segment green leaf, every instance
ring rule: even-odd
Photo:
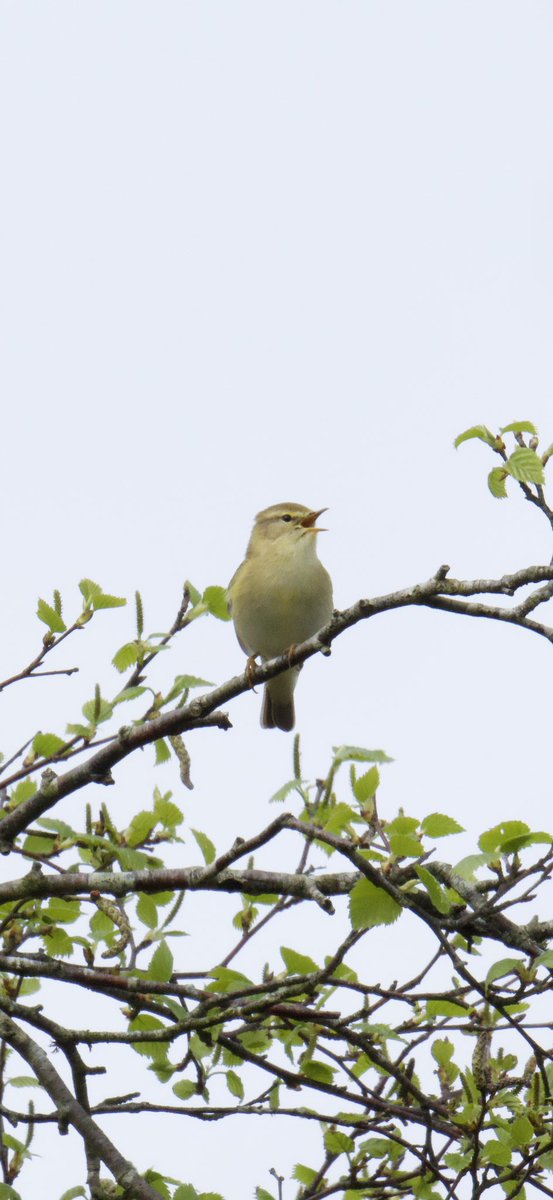
[[[10,798],[10,807],[13,808],[18,806],[35,795],[37,788],[36,783],[29,779],[25,779],[18,783],[11,793]]]
[[[511,1148],[504,1143],[493,1139],[484,1144],[481,1149],[481,1156],[483,1161],[492,1163],[498,1166],[507,1166],[511,1163],[512,1153]]]
[[[166,941],[163,939],[159,943],[153,955],[148,968],[148,977],[157,982],[166,982],[170,980],[173,970],[173,955]]]
[[[238,1074],[232,1070],[228,1070],[226,1074],[226,1080],[228,1089],[232,1095],[236,1096],[241,1101],[244,1097],[244,1088],[241,1080]]]
[[[505,464],[505,468],[514,479],[520,482],[532,482],[543,485],[545,479],[543,463],[535,451],[527,447],[519,447],[513,453]]]
[[[508,1129],[509,1139],[512,1146],[519,1147],[528,1145],[532,1142],[536,1132],[530,1120],[525,1115],[521,1115],[514,1120]]]
[[[169,1042],[149,1042],[131,1042],[132,1049],[142,1055],[153,1059],[166,1058],[168,1051]],[[161,1021],[149,1014],[145,1013],[140,1013],[136,1018],[129,1023],[129,1031],[134,1032],[146,1032],[161,1031],[167,1028]]]
[[[431,1018],[445,1016],[460,1016],[465,1018],[469,1015],[467,1007],[461,1004],[445,999],[437,999],[435,1000],[429,1000],[426,1004],[426,1009],[427,1015]]]
[[[126,672],[130,667],[135,665],[138,660],[139,652],[139,646],[137,642],[133,641],[125,644],[120,647],[112,659],[112,663],[120,673]]]
[[[108,609],[125,606],[127,605],[127,599],[109,594],[102,593],[94,598],[93,605],[94,610]]]
[[[157,927],[158,921],[158,913],[156,904],[150,895],[146,894],[141,894],[138,900],[136,912],[139,920],[149,928],[153,929]]]
[[[488,479],[488,487],[493,496],[499,499],[508,497],[505,480],[508,473],[505,467],[496,467],[489,472]]]
[[[86,1191],[82,1185],[78,1185],[67,1190],[59,1200],[77,1200],[78,1197],[86,1197]]]
[[[9,1185],[4,1183],[0,1183],[0,1200],[21,1200],[21,1194]]]
[[[53,957],[69,957],[73,951],[73,941],[62,928],[56,927],[50,932],[42,935],[49,954]]]
[[[439,838],[464,831],[464,829],[458,822],[448,815],[439,813],[431,813],[421,823],[421,828],[426,835],[431,838]]]
[[[316,1060],[310,1059],[302,1064],[302,1073],[313,1081],[327,1085],[332,1085],[334,1077],[334,1069],[327,1064]]]
[[[422,866],[416,864],[415,869],[418,876],[429,895],[435,909],[443,915],[447,914],[451,911],[452,903],[445,891],[429,870]]]
[[[229,993],[236,991],[241,991],[252,986],[251,980],[239,972],[226,967],[217,967],[208,972],[210,977],[214,980],[213,984],[208,985],[207,991]]]
[[[288,795],[295,791],[302,795],[300,781],[295,778],[289,781],[288,781],[276,792],[271,796],[269,802],[272,803],[279,803],[283,802],[287,799]]]
[[[440,1066],[449,1068],[455,1049],[454,1045],[450,1042],[448,1038],[437,1039],[432,1043],[431,1050],[432,1057]]]
[[[362,762],[389,763],[395,761],[382,750],[368,750],[364,748],[348,745],[344,745],[337,747],[333,747],[334,760],[337,766],[347,761]]]
[[[174,1194],[173,1200],[202,1200],[194,1187],[188,1183],[180,1186]]]
[[[454,447],[457,448],[464,442],[471,439],[480,439],[493,448],[496,448],[498,440],[485,425],[477,425],[468,429],[461,434],[457,436],[454,442]]]
[[[491,965],[489,969],[486,978],[486,984],[488,985],[497,979],[513,973],[520,977],[521,970],[524,970],[525,964],[523,959],[509,958],[504,958]]]
[[[515,837],[518,837],[530,833],[529,826],[521,821],[513,821],[508,821],[502,822],[483,833],[479,839],[478,844],[480,849],[487,854],[493,854],[502,851],[504,843]]]
[[[256,1187],[255,1192],[255,1200],[275,1200],[275,1196],[264,1189],[260,1187]]]
[[[146,691],[146,687],[140,686],[132,686],[124,689],[114,697],[113,702],[112,702],[114,706],[121,703],[130,701],[143,695]]]
[[[79,917],[81,913],[81,905],[79,901],[54,897],[51,897],[43,910],[43,914],[48,922],[67,924],[75,922]]]
[[[193,829],[191,831],[200,849],[205,861],[206,865],[208,865],[213,862],[216,856],[216,850],[214,845],[207,835],[201,831]]]
[[[162,738],[155,741],[155,760],[157,766],[170,760],[171,756],[171,751],[165,740]]]
[[[103,608],[118,607],[126,605],[126,599],[105,594],[101,586],[89,579],[84,579],[79,582],[79,587],[86,607],[96,609]]]
[[[191,689],[201,687],[210,687],[215,685],[212,682],[192,675],[177,675],[171,688],[165,697],[165,703],[170,702],[182,693]]]
[[[95,699],[86,702],[82,707],[82,712],[86,720],[93,725],[100,724],[110,719],[113,714],[113,705],[101,697],[98,707]]]
[[[217,618],[224,621],[229,621],[231,617],[228,605],[227,589],[219,586],[210,586],[205,589],[202,599],[210,613]]]
[[[293,1178],[302,1184],[309,1186],[317,1177],[318,1171],[308,1167],[305,1165],[297,1162],[293,1170]]]
[[[43,599],[38,600],[37,615],[42,622],[46,624],[53,633],[61,633],[66,630],[66,626],[60,613],[59,613]]]
[[[173,1085],[172,1090],[177,1097],[182,1100],[186,1100],[193,1096],[198,1094],[197,1084],[193,1081],[189,1080],[180,1080]]]
[[[33,741],[33,749],[37,755],[42,758],[49,758],[60,752],[66,745],[65,741],[58,736],[52,733],[37,733]]]
[[[144,843],[149,837],[157,822],[157,817],[154,811],[142,810],[133,817],[130,825],[126,831],[126,842],[129,847],[136,847]]]
[[[173,828],[182,823],[184,819],[183,814],[178,806],[166,797],[158,796],[155,801],[154,808],[156,820],[167,828]]]
[[[10,1078],[6,1082],[10,1085],[16,1087],[37,1087],[41,1088],[42,1086],[34,1076],[18,1076]]]
[[[56,833],[65,839],[70,839],[77,836],[74,830],[65,822],[57,819],[44,817],[39,819],[37,823],[40,827]]]
[[[373,798],[380,784],[380,774],[377,767],[373,766],[366,772],[354,781],[353,788],[354,794],[359,803],[363,805]]]
[[[351,1153],[355,1148],[355,1143],[353,1138],[339,1130],[334,1129],[330,1129],[325,1132],[324,1139],[325,1147],[328,1153],[336,1155],[343,1153]]]
[[[382,888],[378,887],[364,877],[354,887],[351,892],[349,905],[351,922],[354,929],[369,928],[380,925],[388,925],[393,923],[400,917],[402,910],[401,905]]]
[[[308,956],[300,954],[294,950],[282,945],[280,949],[281,956],[287,969],[287,974],[298,974],[303,975],[319,971],[320,969],[313,959]]]
[[[519,432],[523,433],[526,432],[536,436],[538,435],[538,431],[535,425],[528,421],[516,421],[518,422],[513,422],[500,429],[501,436],[505,433],[511,432],[515,433]]]
[[[390,846],[392,854],[397,857],[418,857],[423,854],[423,848],[419,839],[411,834],[404,834],[399,833],[390,835]]]

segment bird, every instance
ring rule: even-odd
[[[333,612],[332,580],[317,556],[317,519],[328,509],[315,510],[296,503],[287,502],[272,505],[257,514],[244,560],[233,576],[228,587],[229,606],[239,644],[248,657],[250,670],[257,656],[266,661],[281,654],[314,635],[330,620]],[[260,725],[267,729],[276,727],[284,731],[293,730],[295,722],[294,693],[301,665],[296,665],[265,683]]]

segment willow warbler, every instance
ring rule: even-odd
[[[316,511],[295,503],[281,503],[270,507],[257,514],[244,561],[231,579],[228,591],[230,608],[238,641],[246,654],[267,660],[308,639],[324,626],[332,615],[333,607],[331,579],[316,554],[317,519],[326,509]],[[262,727],[292,730],[295,719],[293,694],[301,666],[295,666],[265,683],[261,720]]]

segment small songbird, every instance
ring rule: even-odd
[[[244,560],[232,578],[228,590],[230,608],[238,640],[246,655],[268,660],[313,636],[329,621],[333,611],[332,586],[330,576],[318,558],[316,550],[317,519],[326,509],[316,511],[295,503],[284,503],[271,506],[257,515]],[[301,667],[295,666],[266,682],[261,717],[261,727],[292,730],[295,720],[293,693]]]

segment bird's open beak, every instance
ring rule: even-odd
[[[321,510],[309,512],[301,521],[300,523],[306,531],[313,532],[318,532],[327,531],[315,525],[317,520],[324,512],[329,510],[326,508],[322,508]]]

